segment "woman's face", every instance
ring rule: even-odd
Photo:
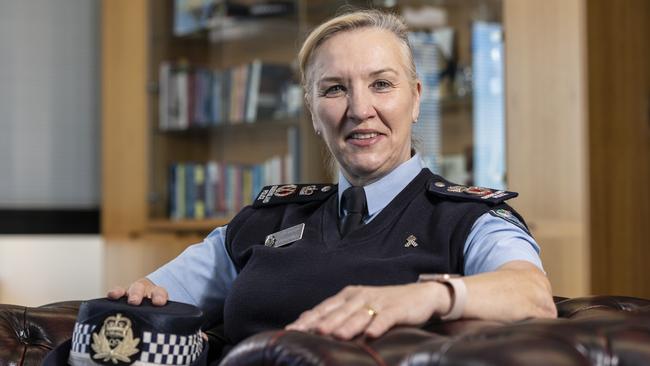
[[[310,70],[312,93],[308,96],[314,128],[321,133],[328,147],[341,167],[344,175],[353,185],[364,185],[379,179],[410,158],[411,144],[411,127],[419,112],[420,82],[409,81],[405,50],[396,36],[389,31],[373,28],[363,28],[337,34],[323,43],[316,51]]]

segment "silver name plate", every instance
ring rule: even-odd
[[[302,238],[305,225],[306,224],[302,223],[288,228],[272,234],[268,235],[265,240],[264,245],[268,247],[273,247],[275,248],[287,245],[301,239]]]

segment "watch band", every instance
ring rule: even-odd
[[[442,320],[455,320],[461,318],[465,307],[467,296],[467,290],[464,282],[459,275],[447,274],[421,274],[418,279],[418,282],[434,281],[448,286],[451,290],[451,302],[450,311],[439,318]]]

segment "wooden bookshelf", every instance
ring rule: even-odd
[[[344,1],[314,1],[296,0],[296,13],[278,18],[232,19],[211,29],[204,29],[182,37],[173,35],[173,0],[139,0],[132,2],[120,0],[114,2],[104,1],[104,36],[114,41],[106,42],[104,86],[113,88],[105,92],[105,138],[104,152],[105,200],[104,225],[108,236],[136,237],[148,232],[205,232],[226,223],[226,219],[191,220],[172,220],[168,218],[169,166],[177,162],[199,162],[216,161],[228,163],[255,164],[269,157],[285,154],[293,147],[298,158],[297,181],[325,182],[333,180],[323,163],[324,143],[314,134],[308,114],[276,120],[260,119],[252,123],[226,123],[175,130],[163,130],[158,127],[159,67],[160,63],[182,60],[191,66],[223,70],[259,59],[265,62],[295,65],[295,58],[302,38],[313,27],[336,13]],[[441,102],[443,133],[449,136],[443,141],[443,153],[463,154],[465,147],[471,145],[471,95],[460,97],[445,97]],[[471,13],[468,8],[449,2],[452,26],[466,25]],[[460,60],[468,65],[466,50],[470,48],[466,29],[460,33]],[[134,29],[128,34],[117,33],[122,23]],[[489,5],[500,13],[499,1],[489,0]],[[298,144],[288,143],[290,132],[297,137]],[[122,89],[138,95],[126,100]],[[137,69],[127,70],[128,65],[138,65]]]
[[[198,220],[186,219],[178,221],[169,219],[171,207],[179,207],[173,204],[174,199],[184,195],[170,195],[170,187],[178,187],[170,177],[170,166],[178,164],[203,164],[212,161],[231,166],[259,166],[270,160],[289,156],[293,159],[292,174],[299,181],[323,180],[323,167],[313,168],[313,157],[319,158],[321,154],[314,154],[309,139],[316,139],[305,131],[312,129],[308,121],[289,107],[260,115],[252,121],[242,121],[232,115],[232,111],[248,107],[249,84],[243,84],[246,96],[244,105],[238,104],[242,86],[236,72],[247,65],[250,73],[253,60],[259,60],[262,64],[283,65],[291,72],[275,75],[290,84],[297,84],[294,63],[302,27],[299,10],[305,3],[295,0],[295,12],[274,17],[244,18],[226,17],[217,19],[208,26],[181,36],[174,34],[174,0],[150,1],[149,84],[153,86],[149,95],[150,114],[149,119],[151,145],[149,161],[148,230],[205,232],[228,221],[218,219]],[[210,99],[210,103],[220,100],[209,109],[218,112],[210,122],[181,124],[188,127],[176,129],[159,128],[159,101],[169,87],[164,88],[158,83],[160,64],[170,65],[173,74],[180,73],[192,80],[200,72],[215,73],[223,83],[220,87],[222,98]],[[283,95],[280,88],[271,88],[277,97]],[[189,200],[180,207],[189,207]],[[306,163],[311,169],[301,169]],[[249,192],[242,192],[244,197],[249,197]],[[257,184],[271,184],[256,180]],[[182,211],[172,216],[183,216]],[[221,201],[233,202],[227,197]],[[265,80],[262,73],[260,84]],[[245,81],[252,74],[246,74]],[[248,108],[244,114],[248,118]],[[226,193],[234,190],[226,188]],[[190,211],[185,217],[192,216]]]
[[[289,119],[273,120],[267,120],[259,119],[252,123],[243,122],[239,123],[230,123],[226,122],[218,125],[198,126],[194,126],[184,129],[170,129],[164,130],[158,129],[154,132],[157,134],[166,135],[188,136],[211,134],[222,134],[236,132],[245,133],[249,133],[255,130],[271,130],[284,129],[292,127],[300,127],[300,119],[294,118],[287,118]]]

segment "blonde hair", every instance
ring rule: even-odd
[[[299,64],[301,76],[301,80],[306,96],[310,95],[312,90],[311,80],[308,74],[308,70],[311,66],[313,56],[316,51],[326,40],[339,33],[365,28],[376,28],[389,31],[396,36],[402,45],[407,62],[406,65],[409,79],[414,86],[417,79],[416,70],[411,47],[408,38],[408,28],[399,16],[391,13],[387,13],[374,9],[367,10],[359,10],[337,16],[320,25],[309,34],[303,44],[298,55]],[[309,97],[307,101],[309,104]]]

